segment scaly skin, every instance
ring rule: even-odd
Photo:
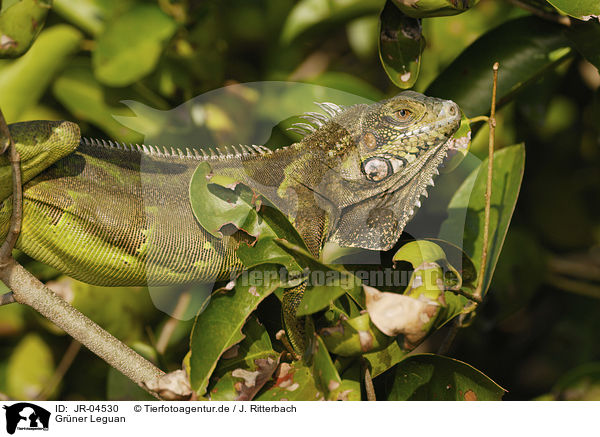
[[[300,142],[274,152],[258,147],[242,147],[234,153],[206,157],[198,152],[178,151],[146,147],[141,149],[80,139],[77,126],[68,122],[26,122],[9,126],[21,156],[24,180],[23,224],[17,247],[30,256],[82,281],[103,286],[164,285],[199,281],[208,282],[227,278],[242,267],[234,252],[241,242],[237,234],[220,239],[206,232],[197,222],[190,207],[188,190],[191,178],[200,161],[208,160],[214,173],[233,177],[263,194],[292,219],[311,252],[317,256],[326,240],[345,246],[386,251],[395,244],[446,154],[448,140],[460,125],[460,112],[453,102],[428,97],[408,91],[388,100],[370,105],[357,105],[342,109],[333,105],[326,108],[330,116],[312,115],[313,127],[305,125],[306,136]],[[299,352],[303,350],[301,322],[294,316],[305,286],[300,286],[285,293],[283,302],[284,318],[292,343]],[[10,172],[6,158],[0,158],[0,240],[6,235],[10,218]]]

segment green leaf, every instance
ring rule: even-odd
[[[364,296],[362,292],[362,282],[352,274],[341,267],[333,265],[325,265],[315,258],[303,248],[289,243],[285,240],[280,239],[273,241],[279,246],[292,255],[299,264],[308,268],[309,282],[309,286],[305,292],[297,311],[298,316],[311,314],[327,307],[336,299],[345,294],[347,294],[360,305],[364,307]]]
[[[416,298],[422,298],[426,296],[431,299],[435,299],[440,302],[441,306],[431,326],[438,329],[452,319],[463,312],[470,300],[450,290],[457,285],[459,280],[462,284],[461,290],[466,293],[472,293],[475,287],[473,282],[476,278],[474,265],[465,253],[457,247],[447,242],[440,240],[416,240],[408,243],[401,247],[392,260],[410,262],[415,270],[411,276],[408,287],[403,294]],[[440,294],[441,288],[451,291],[444,291]]]
[[[379,55],[385,71],[393,83],[400,88],[405,89],[411,88],[417,80],[420,68],[421,56],[426,44],[425,39],[422,34],[421,24],[419,20],[405,15],[394,5],[392,1],[388,0],[380,16],[379,47]]]
[[[596,401],[600,400],[600,362],[594,362],[581,365],[570,371],[561,377],[552,389],[552,393],[555,400],[577,400],[582,401],[589,400]]]
[[[496,60],[500,65],[498,84],[498,103],[502,104],[510,99],[514,93],[530,82],[536,79],[547,70],[562,62],[570,52],[569,43],[564,35],[562,26],[530,16],[509,21],[486,33],[460,54],[434,81],[424,94],[450,99],[456,102],[469,118],[487,113],[490,109],[493,76],[492,67]]]
[[[290,271],[300,272],[301,268],[292,255],[279,246],[271,235],[265,237],[259,238],[255,244],[251,246],[243,244],[237,249],[236,254],[240,259],[246,268],[265,263],[281,264]],[[269,227],[271,231],[280,238],[290,242],[292,244],[300,247],[306,249],[304,242],[296,230],[282,212],[275,208],[262,203],[258,212],[259,219],[262,219],[264,225]]]
[[[457,2],[456,0],[393,0],[394,3],[402,12],[411,17],[417,18],[436,17],[460,14],[477,4],[480,0],[470,0]]]
[[[464,312],[467,305],[471,301],[465,297],[450,291],[445,291],[444,296],[445,306],[441,308],[437,318],[434,324],[434,329],[439,329],[450,321],[455,317]],[[463,288],[464,293],[472,293],[473,289],[467,289]]]
[[[403,359],[408,352],[402,349],[395,340],[386,349],[377,352],[369,353],[362,356],[369,362],[371,377],[374,378],[391,368]]]
[[[36,334],[32,333],[25,336],[19,343],[12,353],[8,360],[6,394],[12,398],[21,400],[34,399],[48,384],[54,372],[54,365],[52,351],[42,338]],[[52,397],[55,393],[50,394]]]
[[[259,211],[259,215],[280,239],[283,239],[294,245],[298,246],[306,250],[306,246],[302,238],[296,229],[290,222],[286,215],[276,208],[263,202]]]
[[[251,189],[231,178],[227,178],[212,174],[210,164],[202,161],[195,171],[190,184],[190,198],[192,209],[196,218],[202,227],[213,236],[220,238],[224,237],[223,230],[225,226],[232,225],[236,228],[242,230],[252,237],[265,236],[276,236],[269,226],[258,217],[257,208],[257,200]]]
[[[296,4],[287,17],[282,30],[281,39],[284,44],[288,44],[301,35],[306,34],[314,34],[321,28],[330,28],[337,23],[345,22],[358,17],[378,12],[383,5],[384,0],[302,0]]]
[[[254,360],[269,358],[267,357],[276,358],[278,354],[273,348],[268,332],[262,324],[254,317],[250,317],[243,329],[244,339],[239,345],[235,345],[226,353],[227,358],[223,357],[219,362],[214,375],[219,375],[238,368],[243,368],[250,369],[256,366]]]
[[[446,357],[432,354],[423,354],[410,356],[399,363],[395,371],[395,378],[388,399],[397,401],[404,400],[500,400],[506,391],[481,372],[466,363]]]
[[[585,23],[574,21],[568,29],[567,28],[566,34],[574,44],[576,48],[580,53],[583,56],[598,69],[600,69],[600,23],[592,21]]]
[[[42,29],[46,16],[52,5],[52,0],[22,0],[7,8],[3,8],[0,17],[0,58],[9,57],[16,57],[21,55],[27,51]]]
[[[200,313],[197,317],[192,331],[190,343],[191,353],[189,371],[192,389],[200,396],[204,395],[211,375],[223,353],[243,338],[242,329],[248,317],[264,299],[276,289],[279,285],[278,277],[270,274],[275,266],[266,264],[257,267],[251,271],[257,271],[264,279],[259,286],[244,284],[237,284],[232,290],[220,289],[215,292],[211,301],[204,312]]]
[[[378,17],[372,16],[365,16],[350,21],[346,27],[348,42],[354,53],[363,61],[370,61],[376,53],[377,49],[377,32],[379,25],[379,21]]]
[[[236,389],[236,384],[239,384],[239,378],[233,377],[230,371],[219,378],[217,382],[211,387],[209,395],[210,400],[223,401],[235,401],[239,395],[239,393]]]
[[[520,144],[502,149],[494,153],[494,159],[490,216],[488,256],[483,287],[483,294],[489,286],[508,228],[513,213],[520,188],[524,169],[525,151],[524,146]],[[451,242],[462,248],[473,262],[479,272],[481,268],[480,264],[483,240],[484,214],[485,197],[487,174],[487,158],[463,183],[452,199],[449,206],[448,218],[443,222],[440,232],[440,238]]]
[[[596,0],[546,0],[557,9],[563,13],[581,20],[589,20],[600,15],[600,3]]]
[[[108,23],[103,33],[98,37],[96,49],[92,53],[92,58],[95,76],[100,82],[112,86],[124,86],[134,83],[148,74],[154,69],[163,50],[164,45],[173,35],[176,29],[176,24],[172,18],[163,13],[157,5],[138,4],[114,20]]]
[[[352,318],[340,317],[336,325],[324,328],[319,331],[320,337],[329,351],[337,355],[348,357],[349,356],[356,356],[381,350],[387,348],[394,339],[382,333],[371,321],[367,313]]]
[[[0,64],[0,105],[8,123],[18,121],[22,113],[28,108],[36,104],[54,78],[57,72],[64,68],[72,54],[78,50],[82,37],[81,33],[76,29],[67,25],[55,25],[42,32],[29,51],[22,57],[13,61]]]
[[[196,218],[202,227],[217,238],[221,238],[225,229],[230,234],[235,229],[243,231],[247,235],[259,239],[251,244],[241,244],[236,253],[246,268],[266,263],[277,263],[285,266],[288,270],[299,272],[301,269],[292,256],[273,242],[275,237],[283,238],[302,248],[306,247],[301,237],[285,215],[252,189],[232,178],[222,176],[218,174],[214,175],[208,162],[202,162],[195,171],[190,184],[190,198],[192,209]]]
[[[408,286],[404,294],[414,297],[427,296],[432,299],[436,299],[441,303],[441,307],[432,325],[436,330],[463,312],[469,301],[466,297],[461,296],[452,291],[443,291],[443,299],[440,295],[440,287],[435,285],[442,279],[446,290],[450,289],[458,284],[459,279],[462,283],[461,290],[466,293],[472,293],[475,287],[476,274],[474,264],[462,250],[454,245],[442,240],[416,240],[403,245],[393,257],[394,262],[403,261],[410,262],[415,270],[411,276]],[[415,287],[415,280],[419,285]]]
[[[432,241],[424,240],[416,240],[403,245],[394,255],[393,262],[404,261],[410,262],[414,269],[415,268],[426,262],[437,262],[441,260],[446,260],[446,255],[442,248]]]
[[[54,11],[73,24],[87,32],[95,36],[101,33],[104,28],[106,23],[114,16],[129,8],[134,0],[78,0],[74,2],[70,0],[53,0],[53,5]]]
[[[360,384],[356,381],[350,380],[342,380],[335,367],[327,348],[324,343],[321,337],[317,335],[313,344],[312,359],[312,370],[317,383],[326,394],[326,400],[361,400]]]
[[[324,400],[324,394],[319,388],[313,376],[312,370],[301,361],[296,361],[290,364],[286,363],[281,364],[275,376],[275,382],[259,394],[254,400],[259,401],[288,401],[311,400]]]
[[[112,106],[107,103],[107,90],[96,81],[86,60],[77,61],[59,77],[55,81],[53,85],[53,93],[56,99],[76,117],[81,120],[88,121],[104,131],[113,138],[125,142],[142,143],[143,136],[129,129],[116,121],[112,115],[131,115],[130,109],[123,107]]]
[[[548,255],[544,248],[528,230],[521,227],[511,226],[509,230],[498,261],[491,288],[496,306],[496,316],[499,321],[520,311],[527,306],[529,301],[534,297],[547,276]]]
[[[318,273],[323,273],[323,277],[327,278],[328,273],[332,273],[332,279],[328,283],[313,285],[307,288],[303,295],[297,310],[297,316],[305,316],[315,313],[328,307],[334,300],[347,293],[354,294],[359,293],[357,284],[353,284],[352,279],[340,279],[340,273],[331,269],[324,269]],[[313,270],[310,274],[314,275],[316,273]],[[349,274],[346,274],[346,277],[353,277]]]
[[[279,264],[285,267],[290,271],[299,272],[301,269],[292,256],[277,245],[272,238],[260,238],[255,244],[251,246],[243,244],[236,250],[236,254],[242,262],[245,268],[248,268],[267,263]]]
[[[471,143],[471,128],[469,120],[461,110],[461,123],[458,130],[457,130],[449,141],[450,146],[448,147],[447,157],[444,161],[443,166],[440,170],[440,173],[444,174],[449,173],[456,169],[463,161],[466,157],[470,149]]]

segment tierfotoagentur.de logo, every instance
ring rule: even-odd
[[[6,424],[6,429],[9,434],[14,434],[16,430],[42,430],[46,431],[48,430],[51,413],[43,408],[31,403],[22,402],[7,406],[2,406],[5,410]]]

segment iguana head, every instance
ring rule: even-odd
[[[448,148],[447,142],[460,125],[461,113],[457,105],[452,101],[429,97],[412,91],[406,91],[393,98],[370,105],[358,105],[341,111],[319,129],[304,139],[308,142],[326,144],[328,149],[320,168],[326,168],[317,179],[307,183],[319,199],[318,205],[329,212],[329,240],[342,246],[381,250],[386,250],[392,247],[398,239],[404,227],[420,204],[419,197],[426,194],[427,185],[433,185],[432,177],[437,174]]]

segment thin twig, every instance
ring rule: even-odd
[[[571,21],[569,17],[564,16],[557,14],[553,14],[537,8],[524,2],[520,0],[506,0],[510,3],[533,14],[538,16],[543,19],[555,22],[565,26],[571,26]]]
[[[487,116],[481,115],[483,116],[478,116],[468,119],[469,123],[472,124],[478,122],[483,122],[481,121],[489,122],[489,117]]]
[[[593,298],[600,299],[600,286],[560,276],[561,275],[550,274],[546,279],[546,283],[562,290],[576,294]]]
[[[451,325],[444,339],[440,345],[437,351],[437,355],[446,355],[450,349],[452,344],[455,339],[458,332],[461,327],[461,322],[460,317],[463,315],[461,314],[453,320]]]
[[[555,257],[548,260],[548,267],[551,272],[580,278],[592,281],[600,281],[600,266],[587,260],[577,261],[565,258]]]
[[[182,316],[185,312],[191,300],[191,293],[187,291],[180,294],[178,300],[171,317],[165,324],[160,334],[155,347],[158,353],[162,355],[164,354],[171,338]]]
[[[499,64],[497,61],[493,66],[493,83],[491,108],[489,120],[488,164],[487,179],[485,197],[484,224],[482,248],[480,267],[480,276],[477,287],[472,297],[482,299],[483,287],[485,277],[488,252],[489,238],[489,228],[491,204],[491,199],[493,175],[493,159],[495,136],[496,118],[495,120],[497,85]]]
[[[81,348],[81,343],[73,339],[69,345],[55,371],[47,385],[40,392],[36,397],[36,400],[46,400],[54,391],[70,367]]]
[[[476,295],[474,294],[468,293],[461,289],[457,289],[451,288],[446,290],[448,291],[464,297],[470,300],[479,304],[483,302],[482,301],[481,296]]]
[[[362,358],[363,371],[363,375],[365,386],[365,390],[367,397],[367,401],[376,401],[376,395],[371,375],[368,366],[366,359]]]
[[[7,304],[15,303],[16,301],[13,293],[11,291],[0,296],[0,306],[9,305]]]

